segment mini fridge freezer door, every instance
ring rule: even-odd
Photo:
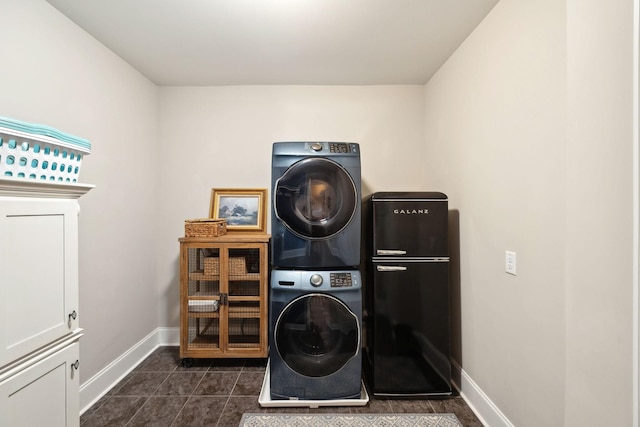
[[[372,216],[370,226],[372,236],[371,253],[366,256],[381,257],[448,257],[448,203],[445,195],[441,193],[415,193],[415,198],[396,198],[393,193],[377,193],[371,196],[369,209]]]

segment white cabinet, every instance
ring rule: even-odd
[[[82,331],[79,327],[80,311],[78,304],[78,198],[93,187],[86,185],[0,179],[0,425],[22,426],[39,425],[62,426],[75,426],[79,424],[78,393],[78,342]]]
[[[78,356],[78,341],[76,336],[75,340],[64,341],[38,358],[26,360],[23,365],[16,367],[17,374],[9,375],[4,381],[0,381],[0,426],[26,427],[35,426],[62,427],[79,427],[79,377],[76,366],[79,367]]]

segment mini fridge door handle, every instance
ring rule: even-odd
[[[377,255],[406,255],[406,250],[402,250],[384,249],[378,249],[377,251]]]
[[[377,271],[383,272],[398,271],[406,271],[407,269],[407,267],[401,266],[385,266],[380,265],[376,266],[377,270]]]

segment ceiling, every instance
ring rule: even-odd
[[[491,10],[498,0],[46,0],[53,6],[157,85],[166,86],[193,86],[271,84],[349,85],[408,84],[425,84],[437,70]]]

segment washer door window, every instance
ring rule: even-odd
[[[326,158],[306,158],[290,166],[275,184],[274,199],[274,206],[275,214],[291,232],[302,238],[313,239],[328,238],[338,233],[347,226],[355,214],[358,201],[356,187],[350,176],[342,166]]]
[[[286,365],[299,374],[308,377],[321,377],[330,375],[338,371],[353,357],[357,355],[360,347],[360,330],[357,316],[340,300],[332,296],[324,294],[308,294],[291,301],[282,311],[277,320],[274,331],[275,346]]]

